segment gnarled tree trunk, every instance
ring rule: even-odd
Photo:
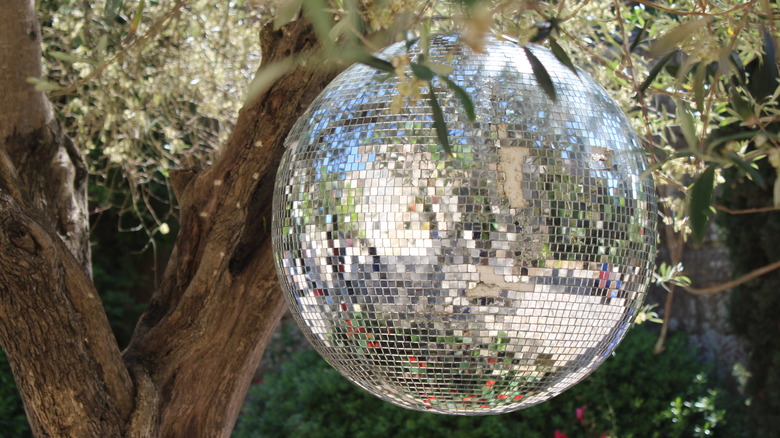
[[[209,170],[181,170],[173,180],[181,210],[181,230],[165,274],[124,353],[119,352],[89,273],[89,246],[83,157],[54,120],[49,102],[25,80],[41,74],[40,33],[33,0],[8,0],[0,10],[0,133],[0,344],[9,358],[34,433],[38,436],[86,436],[192,437],[229,435],[263,349],[285,306],[277,284],[268,231],[273,181],[283,150],[283,139],[293,123],[336,72],[301,67],[293,70],[241,111],[235,131],[216,163]],[[317,42],[310,25],[298,20],[277,31],[265,28],[260,39],[265,64],[290,54],[314,52]]]

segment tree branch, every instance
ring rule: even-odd
[[[717,204],[713,204],[714,208],[725,213],[734,215],[749,214],[762,213],[776,211],[780,211],[780,208],[774,207],[775,206],[753,208],[736,210]]]
[[[734,280],[724,283],[720,285],[702,289],[698,289],[689,287],[684,287],[685,290],[690,293],[696,295],[712,295],[733,288],[780,268],[780,261],[778,261],[762,267],[750,272]]]
[[[0,344],[8,357],[34,433],[39,436],[119,436],[133,408],[133,386],[123,362],[99,298],[91,282],[86,194],[86,165],[79,151],[63,133],[44,94],[25,81],[29,77],[39,77],[41,73],[40,30],[33,0],[9,0],[0,10],[0,102]]]
[[[159,412],[159,420],[150,434],[169,437],[229,436],[263,350],[286,305],[278,286],[270,241],[271,200],[276,170],[284,150],[283,140],[295,121],[337,72],[310,61],[311,68],[303,63],[285,75],[269,89],[242,109],[230,140],[213,166],[176,184],[180,207],[181,230],[165,273],[125,352],[125,360],[135,376],[148,376],[150,383],[146,399],[158,404],[147,408],[152,412]],[[305,57],[316,52],[319,46],[314,31],[308,23],[298,20],[275,32],[268,26],[260,33],[264,66],[288,56]]]

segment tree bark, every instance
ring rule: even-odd
[[[85,198],[81,198],[86,173],[82,157],[53,120],[48,101],[25,81],[40,74],[40,39],[32,0],[13,0],[0,11],[0,23],[24,23],[17,26],[0,26],[0,49],[12,54],[1,60],[3,66],[19,66],[14,60],[21,53],[38,63],[19,72],[10,67],[0,71],[0,91],[23,90],[13,103],[0,104],[0,192],[0,342],[11,363],[34,433],[38,436],[76,436],[195,437],[229,436],[262,352],[286,305],[278,287],[270,242],[271,200],[276,170],[283,152],[283,140],[294,122],[337,71],[300,65],[242,109],[234,133],[214,165],[207,170],[183,169],[172,179],[180,204],[181,230],[165,273],[125,352],[120,354],[89,276],[88,236],[79,232],[87,226]],[[278,30],[262,29],[261,42],[264,65],[296,53],[303,59],[317,50],[317,39],[309,23],[299,20]]]
[[[0,105],[0,143],[13,162],[16,174],[20,180],[19,188],[24,192],[29,202],[44,218],[45,222],[51,225],[82,266],[91,273],[87,200],[87,166],[79,150],[63,132],[44,93],[35,90],[34,86],[27,82],[27,78],[38,78],[42,75],[40,30],[33,0],[8,0],[0,10],[0,70],[0,95],[4,101]]]
[[[37,91],[25,79],[41,75],[40,31],[33,0],[8,0],[0,10],[0,92],[3,98],[0,102],[0,344],[8,357],[34,433],[39,436],[116,436],[132,411],[132,385],[101,304],[89,277],[89,244],[86,197],[86,167],[78,150],[62,132],[43,93]]]
[[[147,408],[158,415],[153,424],[148,424],[157,435],[168,437],[229,436],[263,350],[286,305],[279,290],[270,242],[271,200],[276,170],[284,150],[283,141],[292,125],[318,93],[335,75],[335,71],[299,67],[280,80],[265,93],[242,109],[234,133],[217,162],[207,170],[176,184],[180,205],[181,231],[161,284],[141,320],[124,357],[134,374],[149,381]],[[310,25],[298,20],[276,32],[266,26],[261,35],[263,63],[267,64],[292,54],[315,53],[318,41]],[[148,436],[148,431],[136,429],[135,436]],[[139,412],[137,418],[150,418],[149,414]]]

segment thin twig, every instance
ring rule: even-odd
[[[574,10],[570,13],[568,17],[564,18],[561,19],[561,22],[564,22],[578,15],[578,14],[583,7],[589,3],[589,0],[585,0],[581,2],[580,2]]]
[[[580,38],[573,35],[565,30],[566,29],[559,28],[560,32],[565,35],[581,49],[602,65],[608,69],[618,77],[629,82],[633,79],[630,76],[612,67],[609,62],[582,43]],[[656,93],[665,95],[682,100],[690,101],[692,99],[687,95],[690,93],[683,93],[673,92],[653,86],[647,87]]]
[[[701,116],[702,124],[702,128],[700,143],[700,149],[705,148],[708,129],[710,128],[709,123],[710,115],[716,96],[718,88],[717,85],[723,70],[726,66],[722,66],[715,73],[711,82],[710,88],[708,90],[707,103]],[[749,14],[745,14],[740,21],[729,43],[728,51],[730,54],[733,50],[740,34],[744,30]],[[752,4],[753,0],[751,1],[742,6],[746,6]],[[705,68],[701,64],[698,68]]]
[[[636,70],[634,66],[629,43],[629,38],[622,15],[621,8],[621,2],[617,0],[614,1],[616,16],[620,27],[622,42],[622,49],[624,53],[628,68],[631,74],[631,78],[634,89],[637,94],[637,98],[641,111],[646,131],[647,141],[651,144],[653,139],[649,116],[643,93],[637,78]]]
[[[718,204],[713,204],[714,208],[725,213],[734,215],[749,214],[762,213],[776,211],[780,211],[780,208],[774,206],[768,207],[762,207],[746,209],[735,210]]]
[[[681,262],[684,245],[684,232],[675,232],[673,224],[667,224],[662,228],[666,235],[667,245],[670,245],[669,250],[672,266],[676,266]],[[663,322],[659,336],[654,347],[654,354],[660,354],[665,348],[665,342],[668,332],[671,316],[674,293],[676,289],[676,285],[673,281],[669,287],[667,296],[665,300],[664,309]],[[669,213],[672,213],[671,208],[667,204],[666,209]],[[665,186],[666,191],[669,187]],[[664,193],[668,196],[670,194]]]
[[[713,295],[718,293],[735,287],[759,277],[779,268],[780,270],[780,260],[773,263],[750,272],[734,280],[715,286],[709,288],[699,289],[688,287],[684,287],[685,290],[690,293],[696,295]]]
[[[688,11],[678,10],[662,6],[652,2],[649,0],[635,0],[639,3],[671,14],[678,15],[708,16],[717,16],[726,15],[744,8],[748,5],[753,3],[756,0],[751,0],[748,2],[724,11],[714,12],[708,12]]]

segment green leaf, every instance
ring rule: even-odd
[[[738,140],[748,140],[760,135],[775,139],[780,141],[780,135],[767,131],[759,131],[756,130],[752,131],[746,131],[720,137],[715,138],[709,143],[709,148],[712,149],[722,144],[727,143],[731,141]]]
[[[449,143],[448,132],[442,111],[437,99],[434,89],[433,84],[429,82],[428,93],[434,121],[434,126],[436,131],[437,137],[445,152],[449,157],[453,154]]]
[[[748,100],[744,99],[736,87],[732,86],[729,92],[730,98],[730,102],[733,108],[737,113],[743,121],[745,121],[754,117],[754,111],[753,106]]]
[[[319,38],[324,44],[329,45],[333,42],[329,37],[332,26],[332,21],[330,16],[326,9],[326,2],[323,0],[304,0],[303,5],[306,16],[312,24]]]
[[[766,188],[766,183],[762,175],[758,171],[758,170],[749,163],[742,159],[738,154],[734,152],[730,152],[727,156],[729,160],[739,167],[748,177],[751,180],[762,188]]]
[[[647,32],[647,30],[652,22],[652,20],[646,20],[643,27],[640,30],[640,31],[632,42],[629,48],[629,53],[633,53],[638,45],[640,43]]]
[[[468,118],[471,122],[475,121],[475,110],[473,102],[470,96],[463,88],[459,86],[449,78],[443,75],[439,75],[438,77],[443,80],[448,87],[454,92],[461,102],[463,106]]]
[[[648,56],[652,57],[656,57],[666,53],[674,49],[677,45],[681,43],[702,26],[706,24],[709,20],[708,18],[699,18],[683,23],[659,38],[648,48]]]
[[[98,64],[96,61],[89,59],[75,56],[61,52],[57,51],[50,51],[46,54],[51,57],[65,62],[74,63],[80,62],[82,63],[86,63],[94,65]]]
[[[274,23],[273,27],[275,31],[280,29],[283,26],[293,21],[300,11],[303,4],[303,0],[282,0],[279,5],[274,19]]]
[[[124,0],[106,0],[105,8],[104,13],[105,18],[112,19],[116,17],[120,12],[123,6]]]
[[[137,6],[133,19],[131,23],[130,32],[135,33],[139,27],[141,23],[143,17],[143,13],[145,8],[145,0],[140,0]]]
[[[429,67],[422,65],[418,63],[411,63],[411,69],[414,75],[419,79],[427,81],[431,81],[434,77],[434,73]]]
[[[421,64],[431,69],[436,75],[441,76],[445,76],[450,74],[455,70],[451,65],[439,63],[431,62],[427,60],[421,63]]]
[[[26,83],[27,82],[35,85],[35,90],[41,92],[56,91],[61,89],[61,86],[55,83],[51,82],[38,78],[33,78],[31,77],[26,79]]]
[[[686,103],[678,100],[676,102],[676,120],[682,131],[684,137],[690,149],[692,149],[697,147],[699,143],[695,128],[694,119]]]
[[[774,93],[778,86],[778,71],[775,40],[771,32],[765,28],[762,29],[763,45],[763,52],[760,63],[754,75],[750,79],[750,92],[758,103]]]
[[[656,78],[669,61],[679,52],[675,50],[667,54],[662,58],[653,66],[649,72],[647,77],[640,86],[639,89],[640,92],[644,92]]]
[[[551,50],[556,58],[578,76],[579,75],[574,65],[565,51],[557,42],[554,38],[550,37],[549,41]]]
[[[773,195],[774,207],[779,208],[780,208],[780,176],[778,176],[775,181],[773,188]]]
[[[695,242],[699,244],[701,243],[705,234],[708,221],[712,197],[715,171],[715,167],[711,164],[698,178],[694,184],[690,192],[689,207],[689,225]]]
[[[551,78],[545,67],[537,57],[533,54],[529,48],[524,46],[523,48],[528,60],[531,64],[532,70],[537,81],[551,100],[556,101],[556,92]]]
[[[703,62],[700,62],[697,67],[693,79],[694,100],[696,105],[697,111],[703,112],[704,108],[704,87],[705,75],[707,67]]]
[[[294,63],[293,58],[289,57],[272,63],[259,69],[251,83],[249,84],[244,102],[250,102],[258,97],[269,88],[280,78],[293,67]]]
[[[384,72],[393,73],[395,72],[395,70],[391,63],[387,61],[365,52],[360,52],[355,55],[355,61]]]

